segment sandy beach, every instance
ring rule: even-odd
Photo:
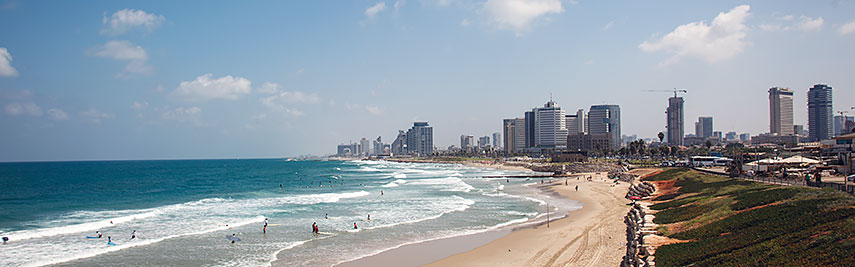
[[[557,179],[547,187],[547,193],[552,192],[568,198],[582,202],[583,207],[570,213],[567,217],[540,226],[518,228],[504,234],[494,240],[483,240],[492,236],[470,237],[458,237],[408,245],[344,264],[350,266],[402,265],[408,266],[427,264],[426,266],[612,266],[620,265],[621,257],[625,254],[625,227],[623,217],[629,209],[627,202],[623,197],[627,190],[628,184],[622,183],[613,187],[611,183],[603,181],[605,174],[594,176],[591,182],[569,178],[566,186],[563,179]],[[424,252],[440,246],[446,251],[446,256],[434,254],[424,256]],[[579,185],[579,192],[575,191],[575,185]],[[473,247],[479,243],[484,245]]]

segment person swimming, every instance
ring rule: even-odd
[[[328,217],[328,213],[325,213],[325,219],[330,219]]]
[[[131,239],[135,239],[136,237],[135,233],[137,232],[134,230],[133,230],[132,234]]]

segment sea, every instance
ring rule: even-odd
[[[539,178],[484,178],[490,176],[535,174],[531,172],[469,167],[455,164],[403,163],[380,161],[337,161],[265,159],[232,159],[228,160],[181,160],[0,163],[0,236],[10,239],[0,247],[0,266],[271,266],[328,266],[372,255],[407,244],[476,233],[538,222],[549,211],[553,218],[582,207],[580,203],[541,192]],[[320,234],[312,233],[312,224],[318,224]],[[241,239],[232,244],[230,235]],[[97,236],[96,231],[103,235],[100,239],[86,236]],[[115,245],[107,245],[108,236]],[[264,233],[265,218],[269,225]]]

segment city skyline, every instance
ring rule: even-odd
[[[735,1],[704,3],[668,2],[655,6],[638,2],[610,3],[542,0],[542,5],[520,0],[532,13],[505,7],[506,1],[397,1],[334,3],[226,3],[201,10],[191,3],[151,3],[117,2],[96,3],[0,1],[0,23],[11,26],[0,29],[0,135],[0,161],[269,157],[331,154],[331,146],[364,137],[396,140],[396,132],[415,121],[429,121],[436,130],[433,141],[439,149],[458,142],[462,133],[489,134],[502,131],[497,121],[507,118],[524,118],[520,112],[542,104],[551,95],[568,112],[599,104],[618,104],[622,110],[621,134],[652,138],[665,130],[664,110],[669,93],[642,93],[646,90],[685,89],[684,118],[712,116],[718,130],[757,133],[769,131],[768,88],[778,86],[793,89],[793,124],[808,126],[807,90],[818,82],[834,88],[833,113],[853,106],[855,79],[850,73],[855,66],[855,27],[854,2],[759,2],[748,5]]]

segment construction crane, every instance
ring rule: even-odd
[[[643,90],[643,92],[672,92],[674,93],[674,97],[677,97],[677,93],[687,93],[687,90],[674,88],[673,90]]]

